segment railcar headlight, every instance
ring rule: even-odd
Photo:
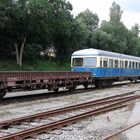
[[[73,67],[71,70],[72,71],[74,71]]]

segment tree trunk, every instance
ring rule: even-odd
[[[51,56],[49,56],[49,64],[51,60]]]
[[[23,52],[26,40],[27,37],[25,36],[22,43],[21,48],[18,47],[20,46],[16,43],[14,44],[16,51],[16,56],[17,64],[19,67],[23,67],[22,66]]]
[[[19,53],[18,44],[16,43],[14,44],[16,51],[16,57],[17,65],[19,65]]]
[[[23,52],[24,48],[27,37],[25,36],[22,43],[20,51],[19,60],[19,66],[22,67]]]

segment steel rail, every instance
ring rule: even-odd
[[[55,129],[60,128],[67,125],[72,124],[80,120],[82,120],[86,118],[94,115],[98,115],[102,113],[103,113],[120,108],[125,107],[127,106],[129,101],[136,100],[134,99],[140,98],[140,96],[137,96],[132,98],[126,99],[124,99],[115,103],[113,103],[109,105],[103,106],[105,107],[101,107],[97,109],[96,109],[83,113],[70,117],[54,122],[53,122],[49,124],[42,125],[37,127],[31,128],[27,130],[21,131],[16,133],[10,134],[6,136],[2,137],[0,137],[0,140],[18,140],[16,139],[20,140],[25,138],[37,136],[39,134],[40,134],[51,131]]]
[[[66,107],[52,110],[50,111],[39,113],[31,115],[18,118],[10,119],[11,120],[1,121],[0,124],[0,128],[7,127],[11,125],[19,124],[25,121],[27,122],[37,118],[43,118],[56,115],[70,111],[74,110],[81,109],[96,105],[101,105],[113,102],[120,100],[131,98],[135,96],[138,96],[136,95],[132,95],[133,93],[131,92],[129,93],[121,94],[119,95],[111,96],[104,98],[99,99],[87,102],[79,104]],[[127,96],[130,95],[132,96]]]
[[[119,134],[132,128],[138,125],[140,125],[140,122],[135,122],[137,123],[134,123],[126,127],[121,130],[110,135],[102,139],[103,140],[107,140],[114,137],[115,136]]]

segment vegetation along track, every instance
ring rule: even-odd
[[[77,94],[81,93],[94,91],[98,89],[94,87],[90,87],[87,89],[82,88],[78,89],[74,90],[76,91],[71,91],[71,92],[67,90],[61,91],[57,92],[59,93],[52,92],[48,92],[36,94],[23,95],[19,96],[20,95],[16,96],[6,97],[0,100],[0,102],[1,100],[0,105],[4,105],[12,103],[16,103],[27,102],[32,101],[39,100],[47,98],[51,98],[56,97],[70,95]],[[129,83],[120,83],[118,84],[112,85],[113,87],[117,87],[122,86],[127,84]],[[99,89],[102,90],[104,90],[104,88]]]
[[[119,108],[126,107],[130,102],[135,100],[136,99],[140,98],[140,95],[133,93],[136,91],[132,92],[131,92],[119,95],[112,96],[92,101],[79,104],[66,107],[49,111],[32,115],[23,117],[0,122],[1,132],[0,130],[1,133],[4,132],[6,134],[2,134],[1,135],[0,140],[9,140],[20,139],[37,136],[37,135],[51,131],[58,128],[72,124],[78,121],[86,118],[91,116],[95,116],[105,112],[114,110]],[[25,124],[27,123],[29,127],[29,122],[33,122],[37,119],[38,122],[39,121],[36,125],[37,126],[32,126],[31,128],[27,128],[23,130],[23,129],[21,126],[21,129],[19,130],[20,127],[17,127],[17,125],[22,126],[22,124],[24,123]],[[15,126],[19,129],[17,131],[13,133],[14,132],[8,132],[8,136],[3,128],[4,129],[7,129],[13,127],[16,129]],[[67,113],[72,111],[76,111],[76,115],[75,114],[69,117]],[[48,123],[46,119],[52,119],[51,117],[55,118],[56,120],[54,120]],[[63,116],[63,120],[62,118],[56,119],[59,115]],[[47,122],[44,124],[40,124],[42,120]],[[77,113],[80,109],[80,112],[82,109],[83,113]],[[95,107],[94,109],[90,107]],[[87,110],[90,108],[90,109],[88,112]],[[86,109],[86,110],[83,109],[87,108]]]

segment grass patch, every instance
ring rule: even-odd
[[[64,63],[63,65],[59,62],[54,61],[48,62],[48,60],[43,60],[27,61],[29,62],[25,61],[23,62],[23,66],[21,68],[17,66],[15,60],[0,60],[0,71],[70,71],[70,62],[68,63]]]

